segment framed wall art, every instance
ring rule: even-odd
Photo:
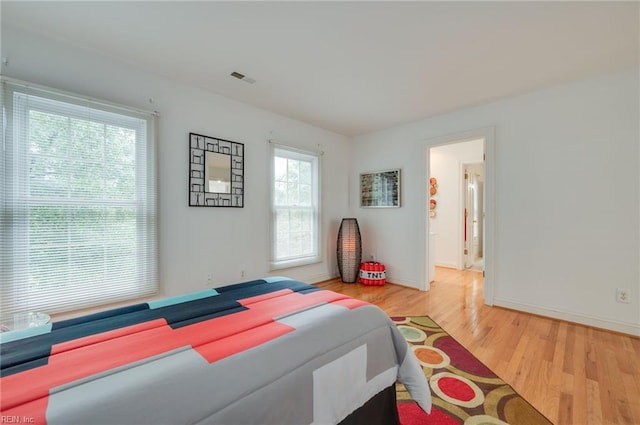
[[[360,206],[364,208],[394,208],[402,206],[400,197],[401,191],[401,169],[392,169],[383,171],[360,173]]]
[[[212,207],[231,207],[242,208],[244,204],[244,144],[223,139],[190,133],[189,138],[189,206]]]

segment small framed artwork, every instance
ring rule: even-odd
[[[401,201],[400,197],[401,191],[401,169],[391,169],[382,171],[362,173],[360,175],[360,206],[363,208],[396,208],[401,206]]]

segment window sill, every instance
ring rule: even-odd
[[[315,257],[311,258],[299,259],[285,261],[275,262],[270,263],[270,271],[280,270],[290,268],[308,265],[321,263],[322,259],[319,257]]]

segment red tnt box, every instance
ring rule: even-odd
[[[363,285],[380,286],[386,284],[386,269],[383,263],[376,262],[363,262],[361,264],[359,276],[360,277],[360,281]]]

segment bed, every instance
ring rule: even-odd
[[[412,352],[390,319],[376,306],[301,282],[280,277],[261,279],[106,311],[27,330],[0,334],[1,398],[0,405],[3,421],[38,424],[127,425],[150,424],[292,425],[313,424],[398,424],[394,386],[397,381],[403,383],[417,403],[426,411],[430,410],[431,400],[425,377]]]

